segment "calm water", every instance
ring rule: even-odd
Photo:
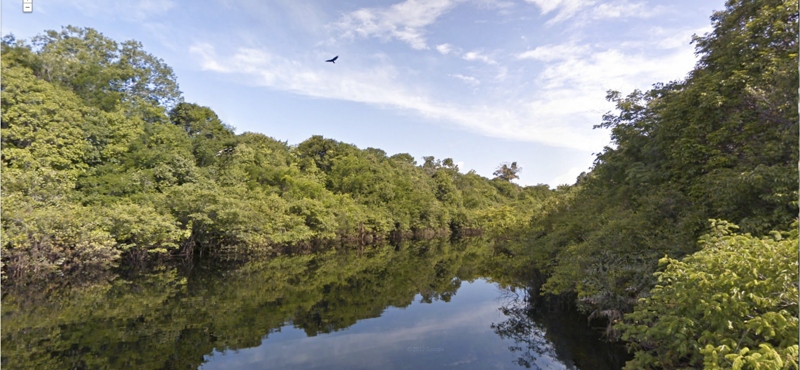
[[[548,369],[620,369],[627,356],[620,348],[600,341],[598,331],[587,326],[584,318],[572,311],[545,311],[532,309],[522,284],[502,272],[487,246],[475,241],[453,244],[443,241],[435,241],[289,257],[225,268],[203,265],[169,268],[133,277],[111,277],[100,283],[20,289],[11,287],[4,290],[2,309],[2,368],[7,369],[260,369],[439,369],[535,368]]]

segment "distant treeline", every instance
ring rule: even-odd
[[[184,102],[172,69],[160,59],[144,51],[137,41],[116,42],[89,28],[67,27],[26,40],[15,40],[12,34],[2,39],[2,257],[4,277],[46,276],[107,268],[120,262],[137,263],[169,254],[214,255],[231,252],[247,254],[300,249],[328,240],[372,241],[380,238],[464,234],[494,230],[501,233],[510,221],[526,217],[533,205],[553,192],[547,186],[521,187],[510,182],[518,170],[515,164],[501,167],[492,181],[471,172],[462,174],[452,160],[426,157],[419,166],[410,154],[389,155],[377,148],[362,149],[317,135],[295,146],[258,133],[236,134],[210,108]]]

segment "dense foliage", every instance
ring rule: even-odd
[[[460,173],[453,160],[429,157],[419,166],[410,154],[388,155],[378,148],[363,149],[316,135],[296,146],[256,133],[237,134],[209,108],[183,101],[173,72],[163,61],[143,51],[138,41],[116,42],[89,28],[67,27],[60,31],[49,31],[26,42],[5,36],[2,46],[2,256],[4,276],[43,276],[101,269],[114,265],[121,257],[132,264],[171,254],[261,253],[308,246],[337,239],[372,240],[389,237],[426,236],[468,233],[493,226],[491,215],[502,212],[520,215],[551,192],[547,186],[523,188],[502,178],[490,180],[473,173]]]
[[[697,67],[685,81],[657,85],[649,92],[635,91],[626,97],[611,91],[608,97],[617,104],[618,113],[608,113],[600,127],[610,128],[614,144],[598,156],[592,172],[580,177],[576,185],[559,189],[531,219],[530,240],[537,258],[539,267],[553,274],[546,287],[551,293],[576,292],[581,301],[592,308],[613,309],[629,308],[654,282],[652,274],[663,255],[679,258],[696,250],[696,239],[708,226],[708,219],[727,219],[753,235],[764,235],[774,229],[787,230],[797,215],[798,143],[797,86],[797,2],[746,1],[729,3],[727,10],[714,15],[715,31],[696,39],[701,59]],[[759,25],[771,21],[771,26]]]
[[[723,222],[714,222],[714,232],[701,238],[702,249],[680,261],[668,258],[660,260],[665,266],[664,272],[657,273],[658,284],[633,312],[626,316],[627,322],[619,325],[624,338],[632,341],[631,347],[637,350],[635,359],[627,365],[632,369],[669,368],[692,368],[702,366],[706,369],[741,368],[762,369],[796,369],[798,360],[798,241],[796,229],[788,239],[776,233],[768,237],[757,238],[747,234],[732,234],[734,226]]]
[[[122,257],[133,263],[168,254],[241,252],[250,253],[309,248],[321,242],[339,239],[366,241],[392,236],[430,236],[481,229],[508,242],[494,249],[508,270],[518,272],[533,268],[546,279],[540,292],[576,301],[591,318],[606,318],[610,337],[623,337],[637,355],[630,368],[696,369],[700,368],[797,369],[797,232],[798,198],[798,0],[729,0],[724,9],[712,15],[713,31],[693,39],[700,61],[685,80],[655,84],[650,91],[609,92],[607,98],[617,105],[597,127],[611,131],[612,144],[600,153],[591,172],[580,176],[576,184],[552,191],[546,186],[522,188],[510,182],[521,169],[514,163],[501,166],[493,180],[460,172],[452,159],[425,158],[420,166],[410,154],[390,155],[376,148],[363,149],[316,135],[295,146],[255,133],[236,134],[210,108],[183,102],[172,70],[133,41],[119,44],[90,29],[65,28],[62,32],[49,31],[27,43],[4,37],[2,53],[2,258],[4,276],[43,275],[109,267]],[[730,232],[734,223],[742,233]]]
[[[694,40],[700,61],[685,80],[655,85],[649,92],[635,91],[626,96],[611,90],[606,98],[616,104],[616,111],[607,113],[598,128],[610,129],[613,143],[598,155],[591,173],[581,175],[575,185],[558,189],[555,195],[539,204],[521,241],[507,248],[517,258],[526,258],[549,277],[542,292],[577,300],[586,313],[609,320],[609,335],[619,334],[611,324],[619,321],[638,356],[630,368],[714,368],[731,366],[745,368],[797,368],[797,303],[797,243],[770,241],[760,239],[774,230],[791,230],[798,214],[798,1],[729,0],[725,9],[712,15],[713,31]],[[698,252],[698,238],[707,232],[710,219],[728,220],[749,235],[706,240],[707,246]],[[747,259],[747,252],[769,260],[740,260],[730,257],[734,250]],[[722,274],[746,266],[755,276]],[[794,271],[786,280],[767,278],[778,271]],[[735,296],[711,308],[718,297],[730,294]],[[696,306],[701,301],[710,305],[706,313]],[[749,285],[758,285],[764,292],[751,292]],[[664,267],[657,262],[666,256],[670,262]],[[773,292],[784,298],[761,296]],[[653,275],[663,267],[667,271]]]

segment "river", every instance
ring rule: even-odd
[[[455,242],[436,240],[349,248],[226,265],[201,262],[162,267],[143,273],[119,273],[83,281],[61,281],[35,285],[4,287],[2,302],[2,369],[436,369],[512,369],[516,368],[617,370],[629,357],[619,346],[602,342],[599,329],[588,326],[585,318],[571,309],[554,310],[534,309],[524,283],[504,272],[484,240]]]

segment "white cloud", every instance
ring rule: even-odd
[[[472,52],[468,52],[463,55],[463,59],[470,61],[481,61],[488,64],[496,64],[496,62],[492,59],[485,55],[484,55],[477,51],[470,51]]]
[[[541,8],[541,14],[547,14],[556,10],[558,11],[554,18],[551,19],[546,23],[551,24],[557,23],[570,18],[584,8],[588,7],[595,4],[595,0],[526,0],[527,2],[535,4]]]
[[[661,49],[669,49],[684,48],[691,44],[691,36],[694,34],[701,36],[708,32],[710,32],[714,29],[710,25],[697,29],[692,29],[670,30],[659,27],[653,27],[649,32],[660,39],[656,46]]]
[[[449,76],[457,78],[468,84],[475,86],[479,85],[480,81],[474,77],[470,76],[466,76],[459,74],[453,74],[449,75]]]
[[[660,5],[653,6],[649,5],[644,2],[637,2],[619,1],[604,3],[594,6],[598,2],[595,0],[526,0],[527,2],[535,4],[541,9],[541,14],[545,15],[554,12],[555,16],[546,22],[549,26],[580,15],[579,20],[573,24],[584,24],[588,20],[610,19],[617,18],[648,18],[659,14],[667,10],[667,7]]]
[[[472,2],[476,5],[481,8],[492,9],[499,9],[504,10],[515,7],[515,3],[511,1],[493,0],[473,0]]]
[[[647,18],[652,17],[664,11],[667,8],[661,5],[653,6],[647,4],[643,2],[633,3],[624,1],[620,2],[608,3],[601,4],[594,8],[591,15],[593,19],[626,18]]]
[[[456,4],[455,0],[408,0],[395,4],[387,8],[363,8],[344,15],[339,21],[334,24],[333,28],[339,31],[343,37],[353,37],[357,35],[363,37],[377,37],[385,40],[396,39],[407,43],[414,49],[428,49],[425,37],[425,28],[435,22],[437,18],[454,8]]]
[[[445,55],[452,51],[452,45],[445,43],[446,44],[441,44],[436,46],[436,48],[440,53]]]
[[[584,130],[589,124],[586,117],[565,119],[565,115],[574,113],[574,109],[547,116],[553,110],[543,109],[540,113],[530,100],[509,102],[501,101],[469,104],[451,100],[445,100],[413,83],[409,83],[401,71],[389,62],[369,67],[357,66],[322,69],[318,67],[320,55],[307,56],[304,60],[292,60],[260,50],[245,48],[218,54],[212,45],[199,42],[190,48],[190,52],[198,57],[199,64],[205,70],[234,75],[243,75],[249,83],[308,96],[352,101],[409,111],[426,118],[456,124],[464,129],[483,135],[521,141],[539,142],[549,145],[581,149],[602,147],[608,140],[607,133]]]
[[[500,66],[498,73],[494,76],[494,80],[498,82],[501,82],[505,80],[508,75],[508,68],[504,66],[502,66],[501,68]]]
[[[602,114],[612,109],[614,105],[601,99],[609,88],[627,93],[636,88],[647,89],[654,83],[682,79],[692,68],[696,60],[691,46],[686,44],[668,49],[656,47],[675,34],[666,30],[661,38],[655,37],[633,46],[602,47],[597,45],[572,43],[543,45],[517,55],[517,59],[524,63],[535,59],[543,68],[532,81],[537,88],[537,92],[522,104],[531,117],[538,119],[540,125],[548,126],[561,124],[570,127],[589,127],[600,122]],[[569,174],[571,182],[585,168]],[[683,39],[689,40],[691,31],[683,31]],[[598,150],[603,146],[588,146],[583,149]]]
[[[680,79],[693,67],[696,59],[690,47],[674,49],[666,54],[659,55],[655,53],[645,54],[638,50],[628,50],[620,48],[598,49],[592,47],[591,52],[561,53],[551,52],[560,49],[561,45],[542,46],[540,54],[531,53],[526,56],[550,62],[539,76],[538,80],[544,88],[558,88],[569,87],[573,89],[579,89],[591,86],[604,89],[632,90],[645,82],[649,84],[660,81]],[[588,45],[571,48],[577,50],[588,50]]]
[[[549,61],[571,59],[580,56],[586,55],[590,49],[588,45],[562,44],[551,44],[537,47],[533,50],[526,51],[517,55],[517,59],[532,59],[549,62]]]
[[[573,42],[545,45],[517,54],[515,64],[501,65],[478,49],[464,53],[448,43],[436,46],[438,52],[460,55],[464,60],[485,62],[497,67],[466,66],[468,73],[455,69],[442,73],[473,86],[480,85],[485,92],[480,98],[446,90],[426,82],[425,71],[395,64],[391,57],[385,55],[378,64],[364,58],[352,59],[333,68],[320,67],[320,61],[331,57],[319,51],[304,55],[280,53],[254,48],[236,48],[217,51],[211,43],[196,43],[189,49],[203,69],[231,75],[249,83],[307,96],[358,102],[411,113],[486,136],[585,150],[599,150],[608,143],[608,131],[591,129],[613,105],[603,99],[607,90],[613,89],[627,92],[635,88],[647,89],[652,83],[682,78],[694,66],[695,58],[691,45],[658,48],[659,44],[670,44],[675,32],[665,30],[652,38],[629,45],[618,42],[613,46]],[[685,30],[687,41],[690,32]]]

